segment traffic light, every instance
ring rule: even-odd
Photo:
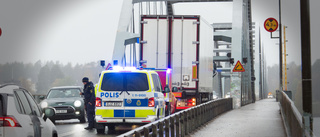
[[[233,66],[234,62],[234,58],[230,58],[230,64],[232,64]]]
[[[231,53],[227,53],[227,57],[231,58],[229,57],[231,57]]]
[[[117,66],[118,64],[118,60],[114,60],[113,63],[114,66]]]
[[[243,63],[246,64],[247,62],[247,58],[245,58],[247,57],[243,58]]]
[[[105,66],[105,62],[106,61],[102,60],[101,59],[100,64],[103,68]]]

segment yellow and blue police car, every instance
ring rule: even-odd
[[[113,70],[107,70],[102,72],[100,77],[99,82],[96,87],[96,104],[95,115],[96,127],[97,133],[105,133],[105,126],[108,126],[108,130],[114,130],[116,126],[120,125],[135,124],[144,124],[152,122],[165,116],[165,103],[164,96],[162,92],[160,80],[158,75],[155,71],[147,70],[140,70],[133,68],[123,68],[119,67],[117,68],[113,68]]]

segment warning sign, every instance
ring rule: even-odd
[[[242,65],[239,60],[238,60],[234,68],[233,67],[233,72],[244,72],[245,70],[243,66]]]
[[[276,31],[276,30],[278,27],[278,23],[276,19],[272,18],[267,18],[269,19],[266,19],[264,23],[264,27],[268,32],[272,32]]]

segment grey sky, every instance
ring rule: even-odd
[[[46,1],[32,0],[27,1],[19,0],[6,0],[1,2],[0,7],[0,26],[3,31],[0,41],[1,49],[0,54],[1,56],[0,63],[17,61],[28,62],[34,62],[38,60],[46,61],[51,60],[57,60],[63,63],[70,62],[83,63],[110,58],[112,51],[111,47],[113,46],[117,24],[119,17],[121,4],[120,6],[119,1],[105,0],[88,1],[80,0],[57,1],[53,0],[44,0]]]
[[[0,26],[3,30],[3,34],[0,38],[0,63],[17,61],[26,62],[35,62],[38,60],[46,61],[50,60],[57,61],[64,63],[70,62],[74,63],[83,63],[105,59],[111,60],[113,49],[117,25],[121,7],[121,0],[97,0],[93,1],[77,0],[60,1],[52,0],[5,0],[0,2]],[[270,40],[270,33],[266,32],[263,27],[263,23],[266,18],[271,17],[278,19],[278,0],[252,0],[252,13],[254,22],[259,22],[266,53],[268,65],[278,64],[278,40]],[[288,26],[287,33],[288,45],[288,62],[293,61],[300,65],[300,23],[299,0],[282,0],[282,23]],[[187,4],[180,4],[176,6],[176,13],[183,14],[190,14],[201,13],[204,18],[210,23],[225,22],[232,22],[232,3],[195,4],[189,3]],[[311,0],[311,5],[312,11],[317,8],[313,5],[319,5],[319,1]],[[312,18],[312,22],[319,22],[319,18]],[[314,16],[320,16],[314,12],[310,12]],[[313,43],[319,43],[318,39],[314,39]]]

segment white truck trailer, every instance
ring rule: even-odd
[[[140,65],[145,68],[166,69],[170,69],[172,74],[170,79],[167,83],[177,99],[176,109],[178,110],[185,109],[212,100],[213,87],[213,79],[215,71],[213,68],[213,30],[209,23],[207,24],[196,15],[181,16],[177,15],[170,16],[164,15],[143,15],[141,18],[140,45],[141,43],[140,54]]]

